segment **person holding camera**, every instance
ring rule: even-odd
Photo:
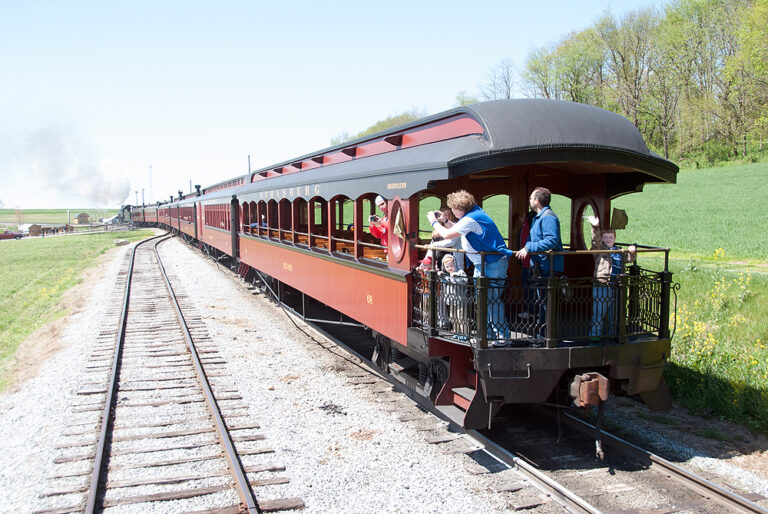
[[[445,239],[434,229],[431,238],[430,245],[447,249],[445,250],[456,249],[461,249],[461,240],[459,237],[452,239]],[[444,207],[437,211],[432,212],[441,226],[450,229],[458,221],[449,207]],[[441,264],[444,253],[438,251],[436,257],[432,250],[429,249],[420,264],[420,269],[432,269],[433,262]],[[456,268],[459,270],[464,270],[464,255],[459,252],[452,252]]]
[[[374,202],[377,207],[383,212],[383,218],[375,214],[369,217],[369,225],[370,233],[375,237],[380,240],[380,244],[385,247],[383,252],[387,253],[388,241],[388,205],[386,200],[381,195],[377,195]]]
[[[473,195],[463,189],[447,195],[447,204],[458,220],[451,228],[441,226],[434,212],[427,212],[427,218],[435,231],[445,239],[461,238],[461,244],[469,261],[474,265],[474,278],[482,274],[490,279],[487,297],[487,336],[491,341],[489,346],[504,346],[510,334],[509,327],[505,317],[505,310],[503,294],[507,276],[508,257],[515,254],[507,246],[495,223],[486,212],[477,205]],[[479,252],[493,252],[484,256]]]

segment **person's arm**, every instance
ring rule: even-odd
[[[593,216],[589,216],[588,219],[591,225],[591,250],[599,249],[601,241],[601,235],[599,229],[599,218]]]
[[[433,212],[428,212],[427,217],[434,230],[442,237],[445,239],[455,239],[463,235],[456,230],[458,223],[449,228],[447,228],[440,224]]]
[[[386,227],[385,227],[379,222],[370,222],[369,225],[370,233],[378,239],[381,239],[383,235],[386,231]]]
[[[630,263],[634,262],[636,258],[636,254],[637,248],[634,244],[628,247],[628,251],[627,262]]]

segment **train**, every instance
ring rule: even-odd
[[[637,128],[623,116],[585,104],[543,99],[511,99],[463,106],[263,168],[187,193],[180,192],[157,204],[129,206],[132,224],[166,228],[217,260],[228,262],[236,272],[306,317],[308,306],[320,306],[342,319],[371,331],[374,342],[370,357],[377,367],[433,403],[448,418],[466,429],[489,428],[503,406],[513,404],[543,404],[564,407],[601,407],[610,394],[634,396],[656,411],[668,408],[672,401],[662,375],[671,351],[670,296],[675,291],[668,265],[669,249],[637,244],[638,260],[630,265],[623,250],[621,273],[611,282],[612,320],[596,340],[593,325],[594,254],[586,218],[590,213],[621,228],[625,215],[611,205],[621,195],[641,193],[647,183],[675,183],[679,167],[649,150]],[[470,273],[463,283],[448,288],[444,274],[435,266],[425,269],[422,259],[434,247],[426,213],[445,206],[447,194],[464,189],[494,218],[509,248],[516,251],[530,192],[538,186],[551,190],[562,227],[564,271],[538,279],[526,278],[516,258],[509,259],[507,278],[500,284]],[[487,312],[500,308],[507,330],[503,341],[489,341]],[[387,241],[375,238],[367,222],[375,214],[386,215]],[[386,214],[376,206],[377,196],[385,202]],[[502,306],[489,305],[490,297],[501,298]],[[538,315],[546,304],[546,320]],[[462,309],[449,308],[458,300]]]

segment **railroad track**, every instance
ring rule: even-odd
[[[497,432],[466,431],[453,424],[420,395],[406,388],[392,377],[383,375],[370,359],[371,344],[350,343],[340,332],[355,328],[320,326],[305,320],[314,329],[364,363],[369,372],[390,383],[394,389],[415,401],[422,409],[451,424],[450,433],[427,438],[430,442],[441,443],[457,440],[459,434],[465,436],[464,449],[456,449],[456,453],[468,453],[477,461],[496,461],[495,471],[502,469],[514,469],[543,494],[571,512],[737,512],[768,513],[768,509],[752,500],[767,501],[758,495],[734,492],[602,430],[601,439],[611,457],[604,462],[594,458],[595,427],[569,414],[562,415],[563,425],[572,429],[570,438],[579,440],[573,445],[562,439],[558,433],[532,437],[516,423],[509,423],[512,432],[502,436]],[[515,508],[536,508],[536,500],[511,505]],[[352,383],[377,385],[374,381],[367,382],[363,376],[355,376]],[[513,482],[509,487],[500,487],[498,491],[516,491],[522,487]],[[530,451],[530,446],[538,446],[547,457],[543,458]],[[529,449],[519,449],[520,439],[530,439]],[[400,419],[405,422],[415,420],[421,417],[405,415]],[[300,314],[287,306],[283,306],[291,315],[301,318]],[[359,335],[350,339],[361,341]],[[553,427],[555,419],[549,418]]]
[[[118,279],[114,300],[120,305],[110,309],[116,319],[103,330],[86,369],[93,379],[81,385],[66,440],[57,447],[63,454],[54,461],[60,467],[51,478],[55,485],[41,495],[54,501],[57,505],[39,512],[95,512],[132,505],[140,512],[194,511],[223,513],[236,512],[270,512],[303,508],[302,499],[275,497],[275,490],[260,501],[256,488],[274,486],[290,481],[276,474],[286,468],[264,461],[274,451],[264,446],[258,423],[252,420],[235,386],[227,376],[224,364],[199,317],[174,292],[156,250],[163,239],[136,245],[128,266]]]

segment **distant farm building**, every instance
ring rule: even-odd
[[[90,218],[89,214],[85,213],[81,213],[77,215],[75,219],[77,224],[86,225],[90,223]]]
[[[50,235],[71,232],[72,230],[71,226],[66,224],[62,225],[54,224],[33,224],[29,226],[29,235],[30,237]]]

